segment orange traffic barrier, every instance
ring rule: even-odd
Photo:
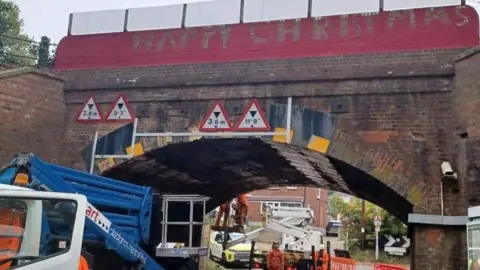
[[[351,259],[336,257],[331,257],[331,270],[355,270],[356,268],[356,261]]]
[[[374,263],[374,270],[408,270],[408,268],[398,265],[392,265],[376,263],[375,265]]]

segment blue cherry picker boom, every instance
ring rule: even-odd
[[[44,162],[30,152],[17,155],[0,173],[0,211],[10,211],[9,213],[22,213],[23,226],[2,223],[0,217],[0,236],[12,235],[12,228],[17,230],[22,240],[10,256],[0,256],[0,270],[10,267],[17,269],[79,269],[66,267],[66,262],[60,259],[63,255],[78,249],[89,262],[90,269],[99,270],[145,270],[198,269],[199,257],[206,256],[207,248],[200,245],[193,236],[197,232],[201,232],[204,223],[205,205],[208,198],[196,195],[166,195],[154,194],[151,187],[144,187]],[[187,217],[182,220],[170,221],[171,215],[178,212],[175,206],[179,204],[187,205]],[[34,194],[38,200],[34,201],[12,195],[17,194]],[[75,217],[75,211],[86,209],[80,219]],[[74,235],[78,226],[81,226],[80,236]],[[67,199],[76,200],[76,206],[72,203],[67,203]],[[174,227],[181,227],[181,233],[176,232]],[[78,265],[80,253],[73,263]],[[55,204],[43,202],[56,199]],[[84,206],[78,197],[85,198]],[[156,206],[162,210],[155,213]],[[31,233],[38,229],[41,233]],[[45,261],[49,262],[44,268]]]

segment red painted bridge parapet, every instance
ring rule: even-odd
[[[312,57],[355,54],[361,54],[474,47],[478,44],[479,23],[477,12],[470,6],[451,6],[444,7],[337,16],[280,21],[217,26],[103,34],[64,37],[58,48],[55,66],[57,70],[89,69],[179,64],[192,63],[223,62]]]

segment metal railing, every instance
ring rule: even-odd
[[[268,136],[285,136],[285,141],[290,142],[291,121],[292,107],[292,97],[288,97],[287,102],[286,128],[284,132],[213,132],[170,132],[152,133],[138,132],[138,118],[135,118],[133,125],[133,131],[130,148],[131,150],[131,154],[96,154],[98,139],[99,141],[99,131],[95,132],[91,156],[89,173],[94,173],[95,163],[95,159],[103,159],[112,158],[129,159],[134,157],[134,148],[137,138],[144,137],[184,137],[193,136],[197,137],[201,136],[214,137],[223,137],[227,136],[234,137],[238,137],[253,136],[257,137]]]
[[[240,0],[240,6],[238,10],[238,14],[235,19],[236,23],[242,24],[245,20],[245,6],[246,0]],[[181,16],[180,20],[175,20],[180,22],[179,27],[183,28],[187,27],[185,23],[187,20],[187,10],[189,5],[198,3],[191,3],[187,4],[183,4],[182,8],[182,12],[179,13],[179,16]],[[292,17],[287,19],[296,19],[309,18],[314,17],[312,14],[312,4],[314,0],[305,0],[307,5],[307,9],[304,15],[299,17],[292,16]],[[118,25],[118,28],[123,28],[123,32],[129,32],[129,8],[124,11],[124,19],[122,25]],[[79,13],[71,13],[69,18],[69,22],[67,35],[73,35],[72,30],[75,23],[75,14]],[[378,10],[373,10],[370,12],[380,12],[385,10],[385,2],[389,0],[378,0]],[[85,35],[97,33],[98,34],[107,32],[100,32],[92,32],[77,34],[75,35]],[[459,0],[460,5],[467,5],[466,0]],[[477,2],[479,0],[473,0],[473,2]],[[431,7],[441,7],[437,5]],[[263,21],[269,21],[267,20],[260,20]],[[342,15],[341,13],[336,15]],[[195,27],[193,24],[191,27]],[[102,12],[101,10],[97,12]],[[139,31],[138,29],[134,31]],[[218,0],[216,1],[222,1]]]

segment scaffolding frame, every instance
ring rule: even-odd
[[[290,136],[291,128],[292,100],[292,97],[287,97],[287,108],[286,127],[285,132],[170,132],[152,133],[138,132],[138,118],[134,118],[133,126],[131,144],[131,154],[96,154],[99,135],[98,131],[95,132],[91,156],[89,173],[94,174],[95,162],[96,159],[119,158],[129,159],[134,157],[134,149],[137,139],[137,138],[148,137],[186,137],[193,136],[222,137],[226,136],[233,137],[256,136],[256,137],[269,136],[280,136],[284,135],[288,144],[291,140]]]

